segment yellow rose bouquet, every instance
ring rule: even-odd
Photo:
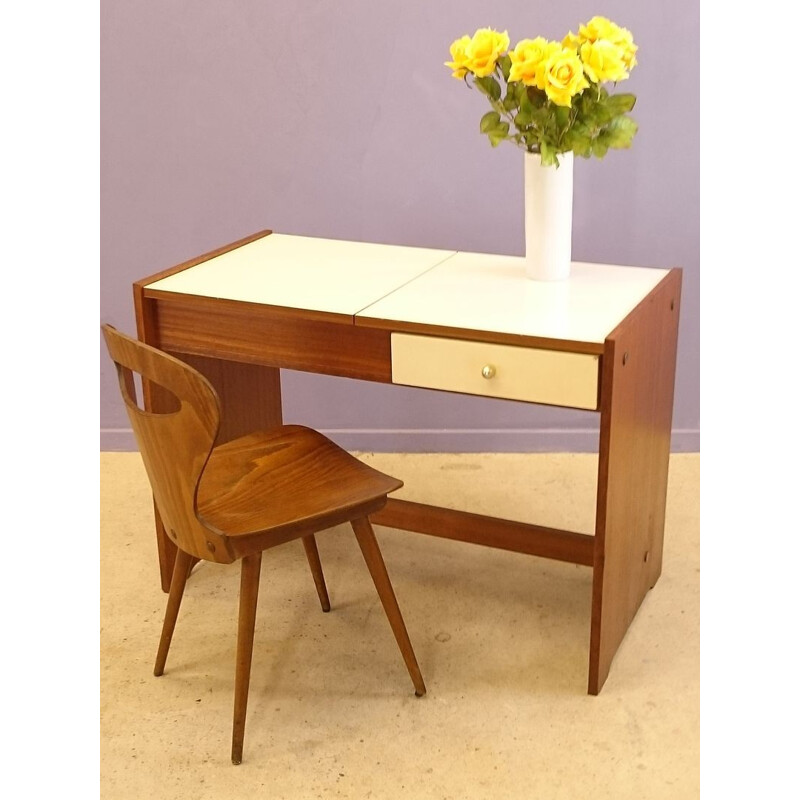
[[[637,100],[634,94],[612,94],[602,85],[627,79],[636,62],[637,49],[630,32],[603,17],[596,16],[578,28],[578,34],[569,33],[561,42],[549,41],[542,37],[521,40],[510,50],[508,34],[485,28],[477,30],[472,37],[466,35],[453,42],[450,48],[452,61],[445,62],[455,77],[475,86],[487,97],[492,108],[480,119],[480,131],[487,135],[492,147],[507,140],[532,153],[540,153],[543,166],[558,165],[557,154],[571,151],[580,156],[602,158],[610,148],[629,148],[638,126],[628,115]]]

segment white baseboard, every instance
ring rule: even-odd
[[[502,429],[394,430],[320,429],[323,433],[345,449],[360,452],[462,452],[467,453],[490,452],[564,452],[592,453],[598,451],[598,431],[594,429],[575,430],[571,429]],[[101,429],[100,439],[101,451],[128,452],[138,450],[131,429]],[[671,441],[671,452],[700,452],[699,430],[673,430]]]

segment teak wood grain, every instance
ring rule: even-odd
[[[608,337],[602,371],[600,445],[589,678],[589,693],[598,694],[607,677],[614,656],[647,591],[654,586],[661,572],[681,286],[681,270],[672,270]]]
[[[423,533],[453,540],[471,543],[588,566],[592,566],[594,555],[594,537],[589,535],[451,509],[397,499],[391,497],[384,508],[371,516],[374,523],[398,529]]]
[[[150,305],[148,315],[157,320],[159,346],[166,350],[245,362],[373,381],[391,382],[391,346],[390,331],[355,327],[352,316],[327,314],[234,301],[154,292],[144,300]]]
[[[260,429],[268,429],[282,424],[282,410],[280,372],[277,368],[241,363],[237,364],[219,359],[181,353],[172,354],[202,373],[215,389],[220,400],[221,412],[220,427],[216,442],[220,444]]]
[[[235,436],[246,421],[235,416],[229,421],[227,441],[220,441],[221,415],[219,398],[209,379],[187,363],[104,325],[106,345],[118,372],[120,391],[136,438],[163,527],[176,549],[168,601],[153,673],[158,676],[163,674],[189,572],[196,558],[224,564],[242,561],[231,758],[234,764],[241,764],[262,551],[295,539],[302,539],[324,611],[328,599],[313,533],[350,521],[418,696],[426,690],[380,551],[367,517],[385,505],[388,493],[402,487],[402,482],[362,463],[318,432],[302,426],[275,424],[271,428]],[[133,376],[140,375],[164,409],[141,406]],[[214,364],[210,371],[224,384],[226,369]],[[274,419],[280,419],[280,401],[269,407]],[[233,390],[251,383],[240,377]],[[275,387],[275,380],[265,386],[268,392]]]

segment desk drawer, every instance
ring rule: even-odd
[[[392,353],[392,382],[399,384],[507,399],[594,410],[598,407],[599,356],[408,334],[393,333],[391,337]]]

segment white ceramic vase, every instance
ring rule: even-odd
[[[526,276],[533,280],[546,281],[563,280],[569,277],[571,261],[573,184],[573,152],[558,154],[559,166],[542,166],[539,154],[524,152],[525,261]]]

